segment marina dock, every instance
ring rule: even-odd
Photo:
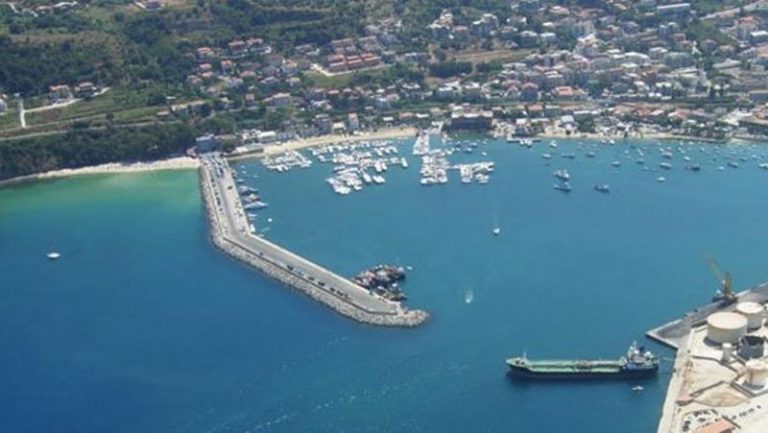
[[[429,316],[425,311],[408,309],[400,302],[390,300],[369,291],[359,285],[281,247],[251,233],[250,226],[241,202],[231,168],[221,155],[213,153],[201,156],[202,165],[199,170],[201,191],[206,208],[213,243],[224,252],[290,287],[300,291],[345,316],[364,323],[383,326],[412,327],[424,323]]]

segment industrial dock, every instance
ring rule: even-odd
[[[765,322],[768,297],[768,283],[737,294],[731,292],[730,277],[726,274],[722,297],[687,314],[682,318],[647,332],[648,337],[678,350],[657,433],[720,433],[741,432],[765,433],[768,429],[768,363],[765,349],[768,333]]]
[[[300,291],[345,316],[364,323],[383,326],[410,327],[419,325],[426,321],[428,314],[420,310],[409,310],[400,302],[390,300],[369,291],[357,284],[252,233],[238,193],[237,186],[227,161],[216,152],[201,156],[200,179],[201,191],[206,208],[213,243],[229,255],[259,270],[290,287]]]

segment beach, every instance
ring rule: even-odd
[[[42,173],[12,178],[0,181],[0,187],[8,185],[39,180],[52,179],[80,175],[143,172],[161,170],[169,170],[192,169],[199,167],[199,163],[198,159],[186,156],[176,157],[153,161],[147,161],[128,163],[112,163],[69,169],[63,169],[50,171]]]

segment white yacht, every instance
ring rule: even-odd
[[[566,181],[570,180],[570,175],[567,170],[564,169],[554,170],[553,174],[555,177],[561,180]]]

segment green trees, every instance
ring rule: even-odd
[[[472,73],[472,64],[469,62],[458,62],[454,60],[450,60],[452,61],[438,63],[429,65],[429,71],[430,75],[441,78],[445,78],[464,74]]]
[[[75,43],[69,40],[58,43],[49,43],[32,45],[15,43],[8,36],[0,36],[0,73],[0,80],[6,92],[28,95],[45,94],[48,90],[48,86],[63,83],[76,83],[81,81],[108,82],[119,80],[124,73],[118,64],[112,61],[109,49],[102,44],[90,43]]]
[[[197,131],[193,127],[181,124],[175,125],[161,125],[136,128],[110,128],[99,130],[77,129],[65,134],[10,141],[0,143],[0,179],[4,179],[46,171],[64,168],[74,168],[111,162],[149,160],[161,158],[181,153],[193,145]]]

